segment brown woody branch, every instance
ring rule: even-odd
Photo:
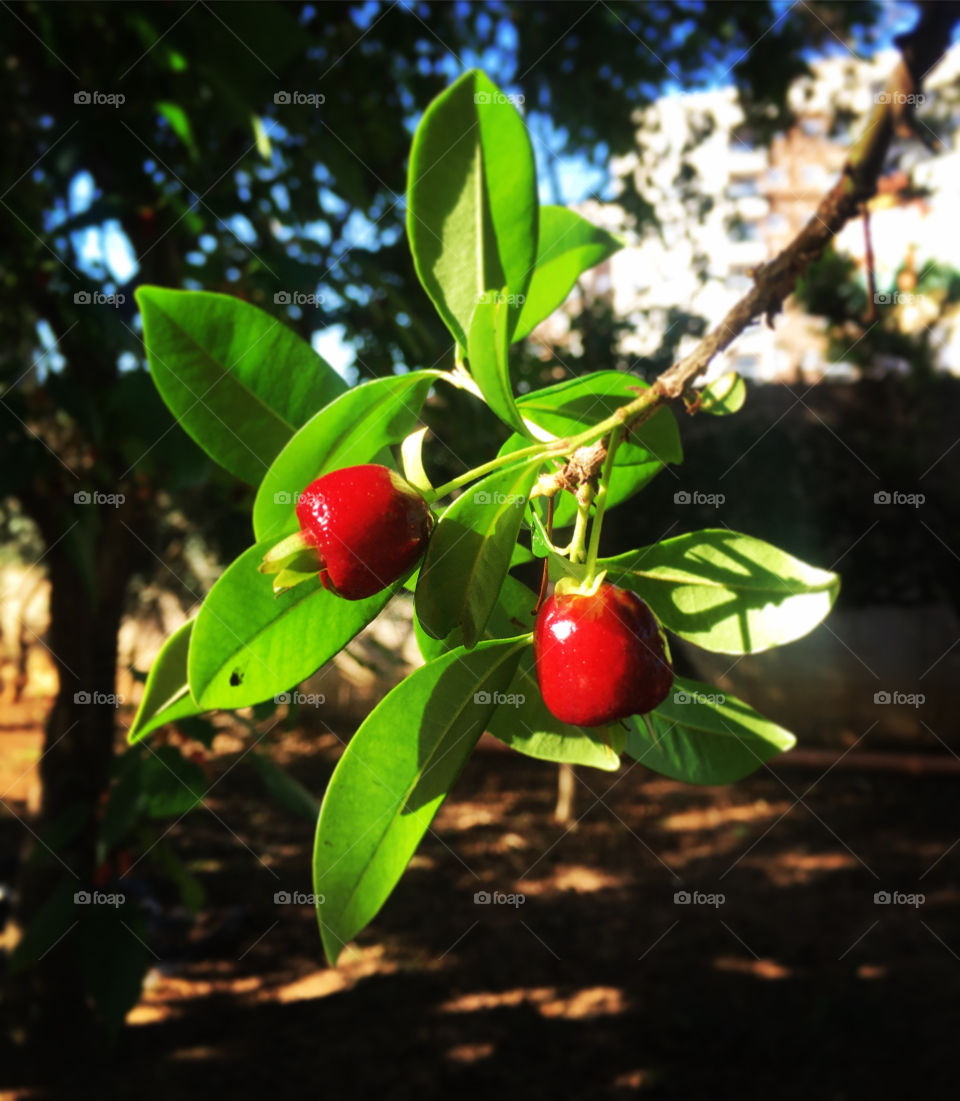
[[[812,261],[817,260],[839,231],[862,210],[865,203],[873,197],[894,135],[912,131],[912,113],[925,76],[944,55],[953,27],[960,17],[960,3],[955,0],[930,0],[920,5],[920,17],[914,29],[896,40],[902,56],[858,141],[851,148],[837,184],[823,197],[807,225],[775,258],[755,270],[753,287],[691,353],[660,374],[644,397],[621,410],[627,430],[645,421],[662,405],[681,397],[717,355],[726,350],[751,323],[764,316],[769,325]],[[557,491],[597,477],[606,455],[605,442],[578,450],[554,477]],[[545,484],[539,492],[551,492]]]

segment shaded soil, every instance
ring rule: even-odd
[[[234,752],[214,759],[219,781],[204,808],[190,813],[168,836],[208,890],[207,906],[192,925],[159,922],[151,932],[151,947],[160,958],[116,1050],[83,1066],[37,1068],[5,1062],[0,1085],[30,1098],[383,1097],[394,1099],[500,1095],[509,1097],[800,1098],[955,1097],[954,1011],[960,997],[960,777],[936,775],[779,765],[729,789],[693,789],[628,765],[617,774],[579,771],[575,829],[553,822],[556,769],[505,752],[477,753],[395,894],[334,972],[324,965],[311,907],[274,904],[275,891],[308,891],[312,825],[274,807]],[[339,751],[337,738],[287,734],[278,748],[293,772],[314,791],[321,792]],[[924,894],[922,905],[876,905],[873,896],[881,890]],[[480,890],[525,895],[522,904],[474,902]],[[0,819],[4,852],[20,841],[15,819]],[[678,905],[674,893],[684,890],[719,898]]]

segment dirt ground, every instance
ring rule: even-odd
[[[555,768],[505,752],[477,752],[394,895],[335,972],[324,965],[311,906],[274,904],[276,891],[309,892],[312,825],[272,805],[251,769],[233,766],[237,752],[216,757],[215,772],[223,775],[203,808],[190,812],[168,837],[206,885],[209,902],[194,924],[157,925],[150,943],[159,960],[112,1056],[80,1066],[38,1069],[8,1064],[0,1080],[18,1098],[384,1097],[622,1098],[634,1094],[655,1099],[956,1097],[956,1007],[960,999],[960,775],[780,763],[733,787],[697,789],[666,780],[628,762],[617,775],[579,769],[574,828],[554,822]],[[340,751],[335,736],[288,734],[278,748],[297,777],[320,794]],[[30,762],[24,731],[0,730],[3,787]],[[20,825],[0,817],[2,851],[18,845]],[[476,891],[523,897],[478,905]],[[877,905],[879,891],[924,897]],[[26,793],[20,780],[9,806],[24,814]]]

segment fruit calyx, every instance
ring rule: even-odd
[[[322,562],[316,546],[309,534],[303,531],[298,531],[282,540],[267,552],[258,568],[261,573],[274,576],[273,590],[276,596],[315,576],[322,567]]]

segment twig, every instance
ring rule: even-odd
[[[626,432],[650,418],[659,407],[682,396],[718,354],[726,350],[752,322],[763,316],[769,325],[811,262],[819,258],[828,244],[874,194],[894,134],[902,129],[928,72],[941,59],[949,43],[953,27],[960,18],[959,0],[928,0],[920,5],[921,15],[915,28],[895,41],[902,55],[859,140],[852,146],[838,181],[822,199],[805,227],[773,260],[756,268],[753,286],[689,355],[665,370],[639,398],[620,409],[608,421],[618,421]],[[581,448],[554,477],[555,491],[596,480],[606,456],[606,438],[588,448]]]
[[[875,271],[875,262],[873,250],[869,206],[866,200],[862,205],[862,210],[865,250],[865,258],[868,293],[868,300],[865,321],[870,324],[875,321],[877,317],[876,303],[877,305]]]
[[[805,228],[775,258],[755,271],[753,287],[703,340],[693,352],[659,376],[654,385],[667,401],[677,398],[704,371],[715,356],[726,349],[753,321],[765,315],[768,325],[811,262],[820,257],[824,249],[849,220],[857,215],[861,205],[874,195],[893,135],[908,105],[913,104],[926,74],[943,57],[954,25],[960,18],[960,2],[950,1],[924,4],[916,28],[896,40],[902,56],[861,137],[850,151],[838,182],[823,198]]]

